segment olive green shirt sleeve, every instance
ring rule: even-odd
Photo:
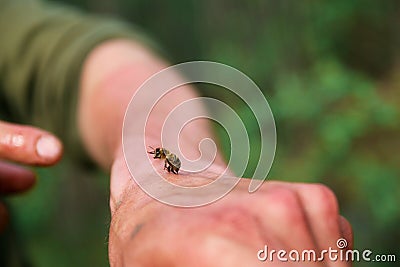
[[[114,20],[85,15],[76,10],[43,2],[23,0],[0,0],[0,32],[1,36],[0,49],[0,110],[7,115],[7,120],[38,126],[48,130],[61,137],[65,144],[66,151],[83,153],[79,140],[75,113],[81,69],[84,60],[88,53],[99,43],[112,38],[131,38],[144,42],[151,46],[155,45],[131,26]]]

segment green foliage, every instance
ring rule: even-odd
[[[68,160],[64,160],[61,165],[50,169],[37,169],[38,180],[34,189],[25,194],[8,199],[11,215],[11,224],[8,231],[8,239],[0,239],[2,244],[14,252],[7,255],[10,261],[6,266],[66,266],[108,266],[106,241],[108,233],[107,225],[109,224],[108,197],[108,177],[91,172],[80,170],[71,164]]]

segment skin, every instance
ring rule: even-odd
[[[237,187],[225,197],[215,203],[198,208],[186,209],[167,206],[147,196],[130,177],[122,152],[121,131],[125,110],[133,93],[151,75],[169,65],[141,45],[131,41],[111,40],[100,45],[89,54],[83,68],[77,116],[78,124],[84,145],[95,161],[105,169],[110,171],[110,208],[112,216],[109,237],[109,259],[112,266],[281,266],[282,261],[263,262],[257,261],[257,252],[267,244],[270,250],[313,249],[317,251],[330,247],[336,248],[336,240],[342,237],[352,244],[352,233],[350,225],[339,213],[337,201],[333,192],[324,185],[314,184],[287,183],[269,180],[254,194],[247,193],[249,179],[241,179]],[[161,128],[165,116],[178,104],[197,95],[192,87],[186,86],[167,95],[164,102],[150,119],[151,127],[146,133],[146,143],[155,145],[159,144]],[[156,169],[168,180],[188,186],[202,185],[210,182],[226,165],[219,154],[209,169],[201,173],[176,175],[165,171],[159,161],[151,161]],[[186,126],[181,135],[180,144],[185,156],[194,160],[200,155],[197,146],[200,139],[212,136],[207,120],[197,120]],[[8,192],[18,192],[28,189],[34,182],[33,173],[0,164],[0,178],[1,188],[6,188]],[[28,145],[24,148],[4,150],[0,149],[0,158],[31,164],[34,150]],[[288,262],[284,265],[350,266],[347,262]],[[22,131],[24,135],[43,134],[40,130],[14,125],[15,130]],[[34,164],[51,165],[61,157],[61,149],[59,155],[47,161],[34,161]],[[151,171],[138,164],[142,176],[150,175]],[[0,207],[0,217],[4,223],[6,216]]]
[[[35,166],[49,166],[53,165],[59,161],[62,155],[62,144],[56,137],[46,131],[33,127],[24,125],[12,124],[0,120],[0,196],[4,196],[21,193],[29,189],[35,184],[36,178],[34,173],[28,169],[16,164],[17,163]],[[44,137],[48,137],[55,141],[55,148],[50,156],[39,156],[37,149],[37,142]],[[8,214],[6,208],[3,203],[0,203],[0,232],[6,227],[8,220]],[[15,142],[9,140],[19,140]]]

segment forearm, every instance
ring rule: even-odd
[[[122,124],[126,108],[133,94],[145,80],[153,74],[166,66],[165,63],[154,56],[150,52],[140,45],[130,41],[118,40],[114,40],[102,44],[92,51],[85,62],[81,79],[78,112],[78,121],[79,129],[83,142],[91,156],[104,168],[108,170],[113,162],[121,141]]]
[[[121,142],[123,118],[130,99],[143,82],[152,75],[165,68],[167,64],[142,46],[131,41],[115,40],[102,44],[91,53],[86,61],[83,71],[78,115],[79,127],[84,144],[91,155],[100,165],[109,170],[116,158],[122,156],[122,146]],[[150,126],[146,131],[146,142],[150,145],[157,146],[161,144],[161,134],[164,121],[173,108],[186,100],[191,99],[197,96],[194,89],[189,85],[172,91],[163,98],[152,114]],[[185,126],[179,137],[180,147],[184,155],[190,159],[195,159],[201,155],[198,149],[199,142],[204,138],[212,137],[209,122],[203,119],[193,121]],[[218,154],[214,165],[225,166],[221,156]],[[143,106],[150,106],[155,103],[145,103],[149,99],[144,99]],[[111,188],[113,194],[114,187],[124,187],[126,184],[115,186],[112,183]],[[115,195],[120,195],[122,188],[118,188]],[[199,105],[192,108],[201,109],[203,108]],[[147,114],[137,114],[137,116],[147,116]],[[135,135],[130,138],[140,138]]]

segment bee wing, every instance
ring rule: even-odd
[[[181,167],[181,162],[179,158],[177,157],[176,163],[176,167],[179,168]]]
[[[171,154],[167,159],[168,162],[175,167],[179,169],[181,166],[181,162],[179,158],[174,154]]]

